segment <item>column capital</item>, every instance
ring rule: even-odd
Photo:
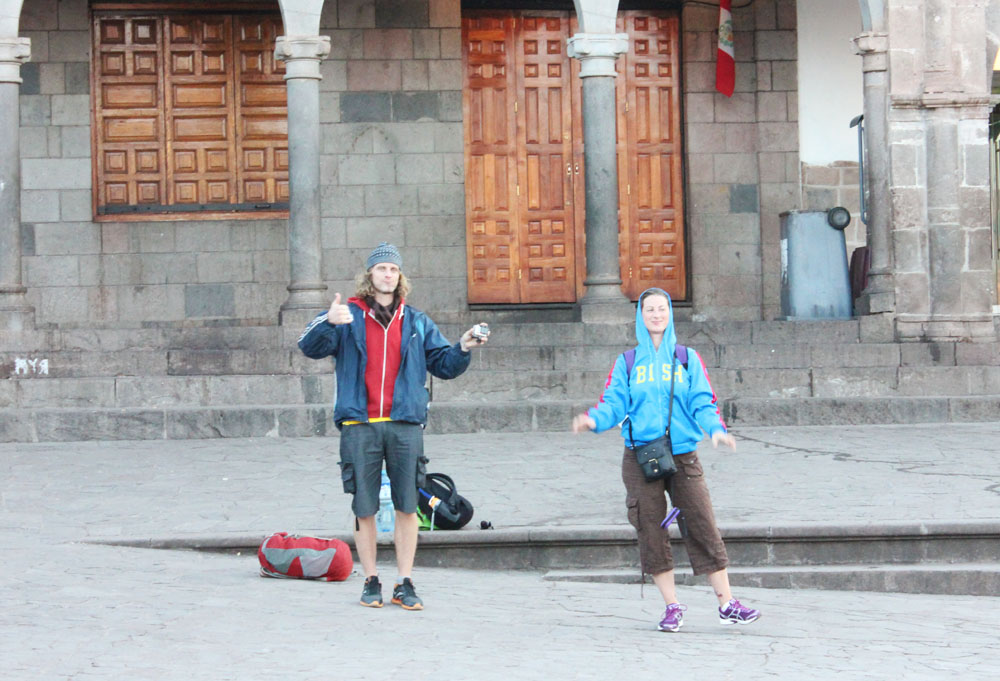
[[[568,39],[568,55],[581,61],[580,77],[601,76],[615,77],[615,61],[618,55],[627,52],[628,46],[628,35],[624,33],[613,34],[578,33]]]
[[[876,71],[886,71],[888,67],[887,56],[889,45],[888,33],[870,31],[858,35],[854,40],[856,51],[863,59],[863,71],[867,72]]]
[[[331,49],[330,36],[283,36],[277,38],[275,46],[275,58],[285,62],[286,66],[285,80],[300,78],[321,79],[319,63],[329,55]]]
[[[21,64],[29,60],[31,52],[30,45],[30,38],[24,37],[2,37],[0,41],[0,82],[21,83],[20,70]]]

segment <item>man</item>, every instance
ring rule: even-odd
[[[411,287],[401,271],[402,259],[396,247],[383,241],[367,258],[366,271],[358,277],[356,295],[343,304],[338,292],[329,309],[311,322],[298,341],[299,347],[310,358],[334,357],[337,386],[334,420],[340,432],[340,466],[344,491],[353,495],[355,545],[366,577],[360,604],[370,607],[382,607],[381,585],[376,566],[376,524],[383,459],[390,481],[395,511],[395,543],[398,574],[391,601],[410,611],[424,608],[411,579],[418,535],[417,482],[424,473],[422,430],[427,418],[428,393],[424,387],[427,371],[442,380],[457,377],[467,369],[470,361],[469,349],[484,344],[486,339],[473,335],[473,328],[465,332],[458,343],[451,346],[426,314],[404,304]]]

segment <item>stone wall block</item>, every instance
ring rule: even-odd
[[[323,249],[338,248],[346,247],[346,219],[342,218],[330,218],[324,217],[321,221],[321,245]]]
[[[449,59],[447,60],[437,60],[429,62],[428,87],[432,90],[461,90],[463,86],[464,76],[461,59]]]
[[[432,27],[456,27],[460,26],[461,14],[460,0],[429,0],[429,22]]]
[[[729,185],[721,184],[699,185],[690,187],[689,192],[691,205],[690,209],[692,215],[701,215],[713,213],[728,213],[730,208]]]
[[[303,400],[301,377],[281,375],[251,375],[249,376],[211,376],[205,377],[206,394],[204,403],[211,405],[302,404]]]
[[[751,123],[755,121],[756,96],[752,93],[734,93],[732,97],[713,98],[715,103],[714,112],[716,122],[733,123]]]
[[[787,152],[796,151],[798,147],[798,127],[796,123],[768,122],[760,122],[758,126],[758,148],[762,151],[780,151]]]
[[[60,137],[61,156],[65,158],[85,158],[90,159],[91,155],[91,151],[90,126],[64,126],[57,129]]]
[[[40,225],[35,225],[35,250],[37,255],[93,254],[101,252],[100,237],[100,227],[93,223],[60,223],[56,224]],[[58,199],[54,199],[54,202],[58,208]]]
[[[382,241],[387,241],[399,247],[406,246],[404,219],[397,217],[368,217],[364,218],[349,218],[347,228],[347,241],[350,248],[369,250]],[[367,252],[351,257],[350,264],[345,271],[353,273],[360,263],[364,262]]]
[[[740,154],[719,154],[708,157],[713,160],[714,168],[713,173],[715,181],[721,183],[746,184],[756,183],[758,179],[758,160],[755,154],[748,153]]]
[[[387,185],[394,184],[395,178],[395,165],[394,158],[388,154],[378,154],[374,155],[362,154],[357,154],[343,157],[340,161],[338,173],[342,185]]]
[[[689,154],[700,154],[721,153],[726,151],[726,138],[724,134],[720,134],[719,126],[705,123],[697,123],[687,125],[686,147]]]
[[[363,40],[364,58],[371,60],[377,59],[388,60],[396,59],[401,60],[411,59],[414,55],[413,46],[413,36],[410,29],[370,29],[363,32]]]
[[[797,74],[797,61],[773,61],[771,64],[771,85],[770,89],[776,91],[786,91],[793,92],[798,90]]]
[[[815,367],[897,367],[900,363],[900,350],[897,344],[880,343],[870,344],[846,343],[844,344],[819,344],[810,346],[811,365]]]
[[[903,395],[915,396],[936,395],[969,395],[973,373],[980,370],[969,367],[900,367],[899,372],[899,393]]]
[[[794,30],[797,26],[797,10],[798,6],[796,0],[776,0],[777,14],[777,25],[778,29],[789,30]]]
[[[230,251],[230,224],[221,222],[206,222],[178,223],[175,228],[176,251],[200,252],[223,251]]]
[[[51,112],[51,96],[45,95],[21,95],[19,99],[19,118],[21,127],[44,126],[48,126],[50,122]]]
[[[761,121],[777,121],[782,122],[790,120],[789,115],[790,108],[788,101],[788,93],[782,92],[761,92],[757,94],[757,101],[756,120]]]
[[[410,244],[417,244],[423,246],[460,246],[465,247],[464,216],[445,216],[441,217],[419,217],[405,221],[405,243]]]
[[[992,230],[986,227],[978,229],[966,229],[962,230],[965,242],[964,248],[965,260],[963,271],[984,272],[993,270],[992,244],[993,240]]]
[[[412,35],[413,57],[418,60],[427,59],[437,59],[441,57],[441,31],[437,29],[417,29],[412,31]]]
[[[930,291],[928,279],[928,275],[923,272],[897,272],[894,276],[896,288],[897,311],[918,314],[927,314],[930,310]]]
[[[795,31],[776,31],[757,31],[755,36],[756,60],[797,60],[797,44]]]
[[[221,284],[192,284],[183,286],[183,318],[193,318],[232,317],[235,313],[235,293],[232,285],[219,283]]]
[[[66,73],[65,64],[61,63],[43,63],[38,65],[38,93],[44,94],[61,95],[66,93]],[[24,79],[24,67],[28,64],[22,65],[22,79]],[[24,91],[24,83],[22,83],[22,91]]]
[[[399,184],[436,184],[444,181],[443,164],[443,158],[441,154],[401,154],[396,157],[396,179]]]
[[[688,93],[684,95],[685,101],[685,119],[688,124],[697,123],[711,123],[715,121],[715,117],[714,110],[716,98],[712,93]]]
[[[415,28],[424,28],[429,26],[429,0],[375,0],[375,27],[380,28],[392,28],[396,27]]]
[[[683,80],[683,86],[686,93],[694,92],[715,93],[715,67],[714,63],[708,62],[686,62],[682,64]]]
[[[31,287],[56,286],[70,286],[79,285],[79,258],[74,255],[46,255],[44,256],[27,256],[22,258],[25,271],[25,285]]]
[[[419,202],[419,214],[424,215],[465,215],[465,193],[463,185],[454,184],[422,185],[418,188]]]
[[[733,123],[724,125],[725,131],[725,140],[724,151],[734,153],[753,152],[758,150],[757,128],[757,124],[749,124]]]
[[[398,91],[401,87],[401,62],[381,60],[357,61],[347,61],[347,84],[348,90],[356,92],[365,91]]]
[[[926,196],[919,188],[908,188],[892,187],[890,191],[892,207],[893,222],[892,226],[895,231],[918,228],[926,224]]]
[[[759,276],[761,271],[760,247],[752,244],[724,244],[718,247],[718,258],[717,271],[724,273],[739,275],[750,275]]]
[[[59,202],[60,220],[64,222],[74,222],[78,223],[88,221],[92,218],[92,207],[91,192],[88,190],[64,190],[59,193]]]
[[[908,272],[918,272],[925,271],[928,266],[927,232],[920,230],[899,230],[894,233],[893,244],[896,266],[899,271]]]
[[[347,89],[347,61],[340,59],[327,59],[320,62],[320,70],[322,78],[319,85],[320,91],[323,92],[335,91],[340,92]]]
[[[365,186],[365,216],[410,215],[417,212],[418,201],[417,188],[412,186],[386,185]]]
[[[87,29],[78,31],[61,31],[50,33],[49,48],[49,61],[56,62],[89,62],[90,56],[90,33]]]
[[[375,27],[375,3],[371,0],[337,0],[337,6],[338,26],[342,28],[352,28]]]
[[[331,217],[338,217],[359,216],[364,214],[364,186],[351,186],[347,187],[337,186],[323,187],[321,199],[321,213],[324,218]]]
[[[461,28],[445,28],[441,30],[441,57],[445,59],[462,59],[463,55],[461,32]]]
[[[87,321],[89,316],[88,295],[88,289],[81,287],[57,286],[43,288],[40,292],[40,302],[37,307],[38,315],[44,322],[69,323],[82,323]]]
[[[197,281],[201,283],[232,282],[246,282],[253,281],[253,259],[251,254],[246,252],[208,252],[197,254]]]
[[[975,145],[963,145],[961,156],[963,162],[962,166],[963,172],[960,183],[965,186],[980,187],[988,187],[990,178],[989,163],[989,146],[985,144],[977,144]]]
[[[27,190],[36,189],[90,189],[91,181],[91,165],[89,159],[22,159],[22,188]]]
[[[59,222],[59,192],[47,190],[33,191],[21,191],[21,219],[27,222],[37,223]]]
[[[163,284],[185,284],[197,280],[197,253],[151,253],[134,256],[129,258],[138,265],[138,275],[115,283],[152,285]]]
[[[406,91],[419,91],[428,90],[429,86],[429,62],[425,60],[421,61],[403,61],[401,75],[402,83],[402,89]]]
[[[763,183],[759,185],[760,191],[761,211],[779,213],[799,208],[800,204],[798,185],[792,183],[776,184]]]

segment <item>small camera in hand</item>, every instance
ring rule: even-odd
[[[490,334],[490,330],[487,323],[481,323],[474,325],[472,331],[472,336],[481,342],[487,340]]]

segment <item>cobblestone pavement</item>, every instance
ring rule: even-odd
[[[0,677],[11,681],[80,679],[324,679],[555,679],[662,678],[677,670],[692,678],[941,679],[990,670],[1000,659],[996,639],[1000,598],[847,592],[741,589],[737,596],[765,611],[761,621],[743,628],[717,626],[713,598],[706,587],[681,587],[681,598],[690,606],[683,631],[672,636],[654,631],[663,607],[654,589],[631,585],[548,582],[538,572],[419,569],[413,577],[428,609],[414,614],[390,606],[374,611],[359,607],[360,576],[338,585],[259,579],[255,557],[93,545],[86,538],[219,536],[288,530],[320,534],[343,533],[350,528],[349,502],[336,481],[336,438],[0,444],[0,543],[5,559],[0,591]],[[1000,427],[994,424],[737,429],[738,451],[701,450],[720,525],[995,520],[1000,517]],[[477,508],[477,515],[499,526],[625,524],[620,476],[620,439],[614,434],[576,436],[542,433],[427,436],[430,469],[450,473]],[[391,582],[393,565],[384,565],[384,579]]]

